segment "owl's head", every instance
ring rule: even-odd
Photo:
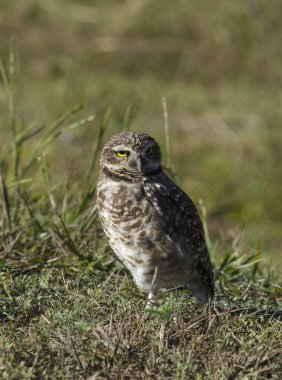
[[[128,174],[139,175],[145,175],[160,169],[161,167],[161,154],[159,146],[155,140],[147,134],[136,132],[121,132],[111,137],[102,150],[100,163],[102,168],[106,168],[112,172],[128,172]]]

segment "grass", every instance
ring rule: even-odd
[[[278,278],[259,267],[260,255],[258,249],[247,253],[236,240],[230,245],[221,241],[216,244],[207,238],[213,258],[217,283],[218,302],[215,309],[207,311],[183,291],[163,292],[160,308],[144,311],[146,296],[133,287],[131,278],[109,249],[99,223],[94,198],[98,153],[109,123],[111,111],[107,112],[100,124],[100,131],[94,143],[84,181],[77,183],[69,173],[55,183],[52,177],[46,151],[66,131],[78,128],[93,120],[93,115],[79,119],[80,106],[65,113],[49,125],[32,124],[23,129],[16,125],[10,142],[1,158],[2,200],[3,212],[1,238],[1,320],[0,377],[4,379],[30,379],[45,378],[68,379],[78,378],[101,379],[150,379],[160,378],[183,379],[225,379],[246,378],[250,379],[279,378],[282,372],[281,349],[282,345],[281,312],[282,288]],[[24,156],[25,145],[37,136],[38,141],[33,150]],[[128,129],[132,111],[130,107],[125,114],[123,127]],[[164,99],[165,131],[169,130],[166,104]],[[207,235],[206,211],[202,204],[204,225]],[[170,145],[167,131],[166,136],[167,153]],[[8,80],[8,95],[12,97],[10,84]]]
[[[184,292],[164,293],[161,299],[161,307],[150,312],[144,311],[146,297],[132,286],[132,279],[115,259],[106,244],[92,207],[86,209],[86,221],[92,220],[91,227],[84,228],[81,222],[67,213],[63,220],[71,219],[69,223],[63,222],[61,213],[46,211],[50,199],[44,194],[34,197],[30,194],[27,210],[26,201],[10,199],[23,211],[16,227],[12,219],[12,229],[1,236],[3,243],[1,254],[1,347],[0,374],[3,379],[26,379],[47,378],[66,379],[81,378],[122,379],[157,378],[186,379],[225,379],[246,378],[251,379],[280,378],[282,369],[281,354],[282,335],[281,331],[281,312],[271,317],[271,313],[281,307],[282,287],[277,278],[260,270],[256,257],[245,256],[234,247],[219,260],[215,268],[219,301],[216,309],[208,313]],[[12,205],[11,215],[16,214]],[[214,253],[217,257],[217,248]]]
[[[87,172],[93,142],[98,137],[99,123],[108,107],[112,107],[110,127],[106,132],[105,138],[119,129],[123,121],[129,104],[135,105],[133,129],[151,133],[164,146],[162,111],[162,96],[166,97],[171,137],[171,155],[181,185],[196,201],[200,198],[204,199],[208,212],[209,224],[213,234],[219,239],[221,235],[238,234],[245,225],[245,242],[251,247],[257,243],[257,237],[261,236],[261,247],[264,251],[266,259],[281,270],[281,244],[282,218],[281,179],[277,172],[281,158],[281,94],[278,76],[268,81],[253,78],[243,72],[247,77],[224,78],[212,81],[212,77],[199,79],[192,76],[186,78],[180,64],[175,66],[173,78],[160,77],[160,69],[165,70],[160,62],[153,71],[137,64],[133,58],[128,58],[136,72],[132,73],[117,57],[118,53],[89,58],[93,65],[100,59],[100,66],[92,68],[89,63],[80,61],[89,54],[87,43],[82,51],[78,50],[79,42],[75,45],[62,41],[62,55],[54,54],[52,45],[36,40],[28,56],[24,49],[28,49],[23,40],[17,37],[17,45],[14,100],[19,129],[35,123],[34,128],[50,125],[63,113],[77,105],[85,104],[80,114],[82,119],[94,114],[96,119],[78,128],[65,130],[48,148],[47,153],[53,176],[52,181],[56,182],[68,172],[72,172],[72,181],[83,181],[83,173]],[[9,144],[10,132],[9,104],[3,85],[0,89],[0,105],[2,112],[0,138],[4,146]],[[54,40],[64,32],[59,28],[60,18],[53,28],[54,19],[43,14],[31,27],[36,35],[41,34],[40,24],[46,22]],[[51,70],[60,59],[67,60],[71,66],[60,74]],[[24,26],[11,18],[11,27],[16,36],[25,34]],[[22,154],[27,157],[39,138],[39,134],[32,140],[28,140]],[[1,48],[6,66],[9,62],[7,46]],[[76,24],[68,24],[71,35],[75,35]],[[68,61],[69,48],[78,61]],[[108,68],[105,61],[113,63]],[[166,67],[167,72],[171,72],[172,67]],[[199,68],[199,61],[194,64]],[[162,54],[164,62],[168,62]],[[213,66],[216,74],[218,69]]]
[[[144,312],[144,299],[137,290],[133,289],[131,280],[120,270],[92,270],[86,264],[74,267],[58,264],[54,266],[47,266],[39,273],[28,273],[15,276],[6,291],[9,295],[5,301],[1,300],[6,316],[1,333],[1,378],[85,378],[91,375],[95,378],[147,378],[198,379],[248,378],[252,379],[281,378],[281,322],[274,319],[259,317],[255,313],[248,315],[235,315],[228,311],[215,313],[207,316],[195,302],[183,295],[169,294],[160,309],[149,314]],[[264,308],[266,298],[268,305],[275,306],[277,301],[269,301],[272,292],[265,280],[259,280],[250,286],[248,275],[241,276],[238,283],[244,296],[240,301],[233,296],[229,303],[230,307],[255,301],[257,308]]]
[[[281,180],[278,171],[281,160],[281,37],[281,3],[266,4],[264,0],[252,3],[241,0],[234,4],[218,1],[207,7],[205,2],[163,1],[161,13],[157,3],[132,1],[89,2],[65,1],[36,2],[29,0],[22,3],[12,0],[0,6],[1,55],[0,70],[3,84],[0,89],[1,129],[0,172],[1,176],[0,263],[0,378],[7,379],[247,379],[280,379],[282,373],[281,284]],[[184,291],[163,292],[160,296],[160,308],[144,312],[146,295],[139,292],[129,275],[108,247],[98,219],[95,197],[99,152],[102,143],[115,131],[130,128],[150,133],[161,142],[168,171],[197,202],[202,217],[214,267],[218,300],[215,309],[206,310]],[[275,264],[275,273],[265,263],[270,261]]]

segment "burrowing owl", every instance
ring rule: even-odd
[[[149,292],[149,301],[153,301],[159,288],[187,287],[200,302],[206,303],[212,300],[214,296],[214,285],[212,269],[204,238],[203,227],[195,206],[192,201],[162,170],[161,161],[161,154],[159,146],[153,138],[145,134],[137,132],[122,132],[113,136],[105,145],[102,151],[100,162],[100,176],[97,188],[97,201],[99,213],[103,228],[111,246],[116,254],[132,274],[137,285],[141,289]]]

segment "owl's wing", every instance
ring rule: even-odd
[[[153,205],[157,215],[160,216],[155,221],[162,229],[175,246],[175,250],[191,270],[191,276],[193,277],[189,283],[189,288],[199,300],[205,303],[210,299],[214,299],[214,282],[212,268],[207,248],[205,242],[203,226],[196,208],[192,200],[171,180],[163,173],[156,177],[156,181],[144,182],[143,188],[146,199]]]

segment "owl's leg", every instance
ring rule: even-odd
[[[151,285],[145,308],[145,309],[149,309],[155,306],[157,306],[156,298],[157,290],[158,288],[156,283],[157,279],[158,271],[158,267],[155,267]]]
[[[157,306],[156,297],[156,292],[150,291],[150,293],[149,293],[145,307],[145,309],[149,309],[155,306]]]

